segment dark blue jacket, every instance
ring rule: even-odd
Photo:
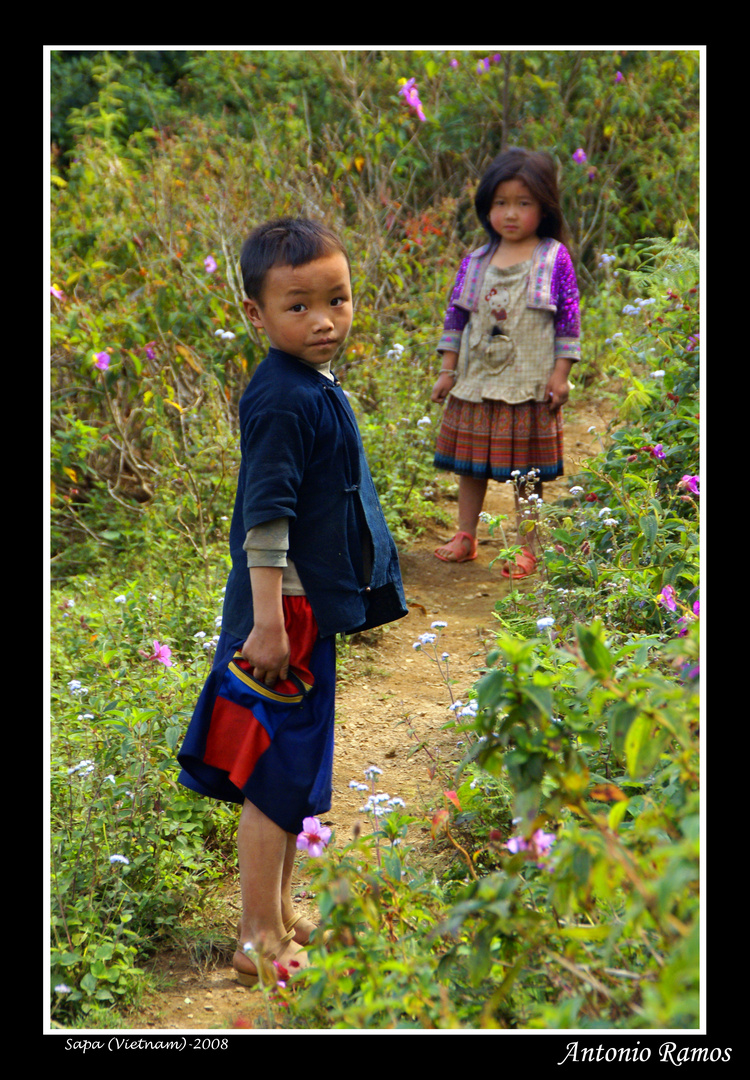
[[[396,548],[385,521],[364,454],[356,419],[340,384],[284,352],[272,348],[257,369],[239,404],[241,462],[230,534],[231,568],[224,601],[222,629],[244,638],[253,627],[252,593],[244,543],[248,529],[280,517],[289,517],[289,558],[294,562],[323,638],[336,633],[352,633],[400,618],[407,613]]]

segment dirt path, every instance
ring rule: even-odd
[[[423,741],[450,761],[456,740],[441,728],[449,717],[450,693],[427,658],[414,649],[414,642],[438,620],[446,623],[439,644],[449,655],[454,697],[465,699],[492,642],[494,601],[509,587],[496,568],[488,568],[499,546],[481,526],[478,560],[455,567],[433,558],[434,547],[452,535],[452,528],[429,530],[401,555],[401,566],[410,613],[406,618],[352,646],[352,654],[340,667],[337,707],[338,721],[334,768],[333,808],[325,819],[343,845],[351,838],[355,825],[362,820],[362,794],[349,788],[350,780],[364,781],[364,769],[373,764],[382,770],[377,789],[404,799],[411,813],[440,801],[440,784],[429,778],[425,754],[409,757],[416,740]],[[155,968],[162,984],[158,994],[147,996],[132,1020],[132,1030],[210,1030],[236,1026],[265,1028],[261,996],[237,985],[229,962],[200,970],[183,955],[160,956]],[[599,450],[589,429],[604,430],[605,423],[595,406],[579,405],[566,409],[566,474],[573,475],[581,461]],[[509,486],[490,484],[485,510],[513,515],[512,493]],[[304,861],[297,862],[296,893],[299,909],[315,917],[314,901],[306,897]],[[238,886],[230,885],[225,902],[227,945],[239,910]],[[545,502],[552,502],[568,490],[565,481],[545,485]],[[455,504],[447,510],[455,518]]]

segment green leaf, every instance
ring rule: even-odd
[[[613,664],[613,658],[603,642],[601,634],[579,624],[576,628],[576,633],[582,653],[587,664],[598,677],[603,680],[608,678],[612,670]]]
[[[651,721],[641,713],[631,723],[625,738],[625,753],[628,772],[634,778],[646,772],[648,767],[643,760],[645,750],[649,745],[651,729]]]
[[[653,547],[658,533],[658,522],[653,512],[639,517],[639,523],[641,531],[649,547]]]

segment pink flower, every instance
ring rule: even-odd
[[[214,258],[209,255],[204,261],[204,267],[208,273],[214,273],[217,268],[217,264]]]
[[[105,371],[108,369],[110,362],[110,358],[108,352],[102,352],[96,355],[94,366],[100,370]]]
[[[327,845],[331,836],[331,830],[321,824],[316,817],[306,817],[303,821],[303,830],[297,837],[296,847],[300,850],[306,850],[311,857],[319,857]]]
[[[66,297],[63,291],[53,284],[50,288],[51,295],[55,296],[58,300],[65,300]]]
[[[663,605],[671,611],[676,611],[676,595],[672,586],[666,584],[663,588],[657,599],[658,602]]]
[[[172,667],[171,654],[171,649],[166,645],[162,645],[156,640],[153,641],[154,653],[147,659],[158,661],[168,667]]]
[[[578,163],[582,163],[587,160],[587,156],[585,152],[582,148],[578,148],[572,155],[574,161]]]

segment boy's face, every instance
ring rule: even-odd
[[[315,366],[324,364],[330,361],[349,333],[353,317],[352,295],[349,269],[344,253],[337,252],[296,267],[285,265],[273,267],[266,276],[261,303],[253,298],[245,299],[244,306],[249,319],[254,326],[265,331],[272,346]]]

